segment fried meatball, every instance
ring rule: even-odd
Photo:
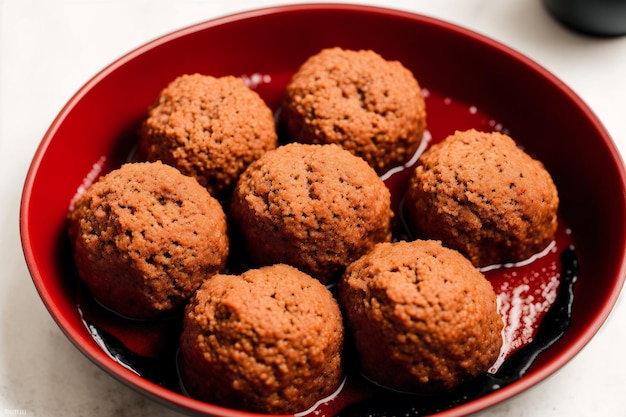
[[[382,243],[348,267],[339,284],[339,298],[345,312],[349,330],[353,335],[361,367],[366,376],[386,387],[406,392],[427,393],[450,389],[488,370],[498,357],[502,342],[503,321],[497,310],[496,295],[490,283],[466,258],[456,251],[443,247],[440,242],[415,240],[411,242]]]
[[[278,264],[248,271],[240,275],[216,275],[201,286],[186,309],[181,340],[181,374],[184,385],[191,395],[202,400],[244,410],[267,413],[293,413],[306,410],[335,391],[342,381],[341,356],[344,334],[342,318],[338,304],[328,289],[312,277],[288,265]]]
[[[281,109],[281,117],[287,132],[293,140],[306,143],[335,143],[366,160],[380,174],[393,167],[402,164],[414,154],[417,149],[426,126],[426,112],[420,86],[412,73],[398,61],[388,61],[372,50],[346,50],[339,48],[328,48],[309,58],[293,76],[286,88],[286,94]]]
[[[469,130],[455,133],[429,149],[420,157],[406,195],[405,211],[411,228],[415,236],[441,240],[447,246],[458,250],[470,259],[474,265],[480,267],[496,264],[525,260],[546,247],[554,238],[557,226],[558,193],[552,178],[542,164],[517,147],[512,138],[504,134],[496,132],[490,133]]]
[[[178,77],[164,89],[149,110],[149,114],[142,127],[138,154],[140,158],[152,161],[159,160],[176,167],[184,174],[194,177],[216,197],[227,196],[242,171],[265,152],[277,146],[277,136],[272,111],[258,94],[245,85],[241,79],[231,76],[217,78],[207,75],[193,74]]]
[[[79,276],[99,302],[122,315],[138,318],[155,317],[182,308],[203,280],[223,270],[229,251],[226,218],[221,205],[194,179],[181,174],[177,169],[159,162],[151,163],[129,163],[99,179],[78,198],[69,216],[69,234],[74,250],[74,258]]]
[[[231,217],[243,235],[246,248],[254,264],[288,263],[304,271],[326,284],[338,278],[348,264],[369,250],[376,243],[390,240],[390,222],[393,215],[390,206],[390,192],[371,167],[364,161],[336,145],[316,145],[292,143],[268,152],[249,166],[239,179],[231,201]]]

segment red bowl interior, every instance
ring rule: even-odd
[[[533,61],[496,42],[472,32],[441,21],[404,12],[360,6],[338,5],[301,5],[265,9],[225,17],[186,28],[150,42],[119,59],[84,85],[62,110],[40,143],[29,171],[23,193],[20,223],[23,249],[35,285],[51,315],[73,343],[95,363],[120,380],[159,401],[178,410],[220,416],[251,415],[200,402],[161,387],[142,378],[112,360],[96,344],[83,323],[76,306],[75,291],[64,275],[60,248],[65,235],[66,216],[71,200],[86,176],[99,163],[106,170],[120,163],[133,146],[136,127],[161,89],[179,74],[198,72],[216,76],[270,74],[275,88],[257,87],[269,106],[276,108],[280,95],[275,83],[283,84],[305,59],[324,47],[339,46],[352,49],[373,49],[388,59],[397,59],[413,71],[423,87],[474,105],[508,127],[518,142],[547,165],[560,191],[562,214],[575,233],[574,237],[580,266],[571,327],[557,343],[539,357],[525,377],[496,392],[439,414],[449,416],[472,413],[508,398],[541,381],[566,363],[591,339],[610,313],[624,282],[626,242],[626,174],[620,156],[606,130],[589,108],[565,85]]]

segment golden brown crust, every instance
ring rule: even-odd
[[[286,263],[293,265],[326,283],[336,278],[348,264],[367,251],[376,243],[390,240],[390,220],[393,214],[390,207],[390,192],[371,167],[364,161],[336,145],[314,145],[291,143],[269,152],[252,164],[240,177],[231,201],[231,216],[245,237],[245,243],[254,262],[258,264]]]
[[[292,413],[307,410],[319,400],[333,393],[342,380],[341,353],[343,342],[343,324],[338,304],[329,291],[315,279],[287,265],[274,265],[267,267],[250,270],[240,275],[217,275],[205,282],[187,306],[181,340],[182,376],[186,388],[197,398],[245,410],[268,413]]]
[[[309,58],[300,68],[288,84],[281,114],[289,133],[294,140],[306,143],[335,143],[364,159],[380,173],[407,160],[416,151],[426,126],[425,104],[419,84],[410,71],[397,61],[387,61],[378,54],[369,50],[354,51],[337,48],[328,48]]]
[[[74,257],[80,277],[90,289],[95,298],[108,307],[124,315],[134,317],[153,317],[182,307],[204,279],[224,269],[229,247],[225,215],[220,204],[194,179],[183,175],[175,168],[157,162],[127,164],[99,179],[77,200],[70,214],[69,234],[74,248]]]
[[[252,162],[268,150],[276,147],[277,136],[272,112],[259,95],[245,85],[241,79],[231,76],[217,78],[207,75],[194,74],[177,77],[163,90],[149,111],[149,115],[142,125],[139,156],[151,161],[159,160],[176,167],[183,173],[194,177],[215,196],[223,196],[231,190],[241,172]]]
[[[503,322],[498,312],[495,292],[488,281],[469,261],[456,251],[443,247],[438,241],[418,241],[409,242],[383,243],[348,267],[339,285],[339,296],[351,331],[354,337],[362,368],[365,374],[378,383],[397,390],[413,392],[426,392],[449,389],[487,370],[497,359],[502,342]]]
[[[462,132],[457,132],[429,149],[421,156],[407,192],[405,207],[409,222],[418,236],[441,240],[448,246],[462,252],[477,266],[519,261],[526,259],[543,249],[553,240],[557,226],[558,193],[551,177],[542,164],[521,150],[509,136],[497,132],[489,133],[470,130]]]

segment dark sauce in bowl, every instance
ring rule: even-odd
[[[343,416],[426,415],[449,409],[487,394],[514,382],[523,376],[537,357],[563,335],[569,325],[574,295],[572,289],[577,277],[577,265],[572,233],[561,215],[555,240],[543,251],[527,261],[484,268],[483,272],[498,294],[499,308],[505,324],[503,335],[504,344],[498,360],[487,373],[451,391],[434,395],[403,394],[376,385],[361,375],[353,349],[348,336],[344,358],[346,380],[340,389],[331,397],[322,400],[313,408],[298,414],[298,416],[337,415]],[[150,320],[135,320],[122,317],[106,309],[95,301],[74,273],[70,274],[76,283],[77,305],[84,323],[96,343],[115,361],[146,379],[172,391],[185,395],[177,370],[178,341],[181,329],[182,311],[165,318]],[[428,114],[428,129],[423,148],[405,165],[393,169],[382,177],[392,193],[392,203],[395,213],[394,240],[411,239],[402,221],[402,199],[415,161],[424,148],[439,141],[456,130],[474,129],[509,133],[515,140],[515,134],[475,107],[431,91],[424,90]],[[288,76],[255,75],[243,78],[249,82],[273,108],[278,108],[280,96]],[[97,162],[82,187],[87,187],[101,173],[116,166],[114,161],[106,160],[106,164]],[[230,264],[241,268],[245,255],[235,244],[231,253]],[[71,250],[67,243],[64,254],[70,266]]]

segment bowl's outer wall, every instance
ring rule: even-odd
[[[535,63],[493,41],[443,22],[402,12],[356,6],[319,5],[314,7],[290,6],[241,14],[190,27],[156,40],[124,56],[90,80],[63,109],[43,139],[28,173],[22,202],[21,227],[24,251],[33,280],[46,306],[65,333],[88,357],[118,378],[169,405],[216,415],[247,415],[193,401],[145,381],[109,359],[95,343],[79,317],[67,271],[72,269],[54,248],[66,247],[66,216],[70,202],[85,177],[99,160],[105,171],[119,165],[134,145],[136,128],[160,90],[178,74],[199,72],[216,76],[227,75],[271,74],[274,80],[285,82],[304,60],[324,47],[338,46],[354,49],[373,49],[388,59],[397,59],[413,71],[422,86],[470,103],[501,121],[524,148],[544,162],[558,186],[564,216],[574,231],[581,267],[571,329],[556,347],[543,354],[523,380],[487,397],[440,414],[450,416],[471,413],[513,395],[544,378],[568,361],[593,335],[612,309],[624,281],[626,241],[626,177],[621,159],[604,128],[577,96]],[[281,96],[264,92],[262,86],[258,89],[270,106],[277,107]]]

